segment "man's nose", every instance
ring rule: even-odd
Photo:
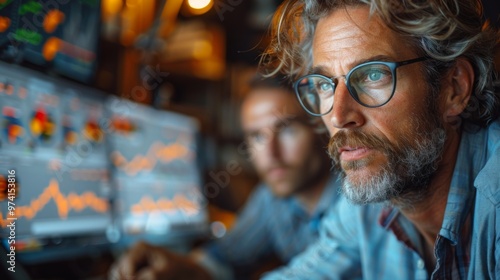
[[[279,158],[281,154],[281,147],[278,133],[275,131],[269,135],[268,141],[266,141],[266,151],[269,157],[274,158]]]
[[[364,116],[362,112],[363,106],[361,105],[351,96],[345,83],[339,82],[335,90],[333,106],[331,112],[324,117],[327,126],[332,126],[337,129],[345,129],[354,128],[362,126],[365,122]]]

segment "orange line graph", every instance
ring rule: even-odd
[[[3,214],[0,210],[0,226],[1,228],[5,228],[9,223],[9,221],[8,220],[3,218]]]
[[[181,144],[177,142],[169,145],[165,145],[160,142],[156,142],[151,146],[146,155],[137,155],[129,161],[123,156],[120,152],[116,151],[111,154],[111,160],[114,165],[129,175],[132,176],[142,171],[151,171],[156,165],[160,161],[164,163],[167,163],[176,159],[180,159],[188,157],[191,151],[184,145]]]
[[[73,210],[79,212],[86,208],[91,208],[97,212],[105,213],[108,208],[108,204],[105,199],[98,197],[94,192],[85,192],[80,195],[74,193],[70,193],[66,196],[60,192],[59,185],[56,179],[52,179],[49,184],[41,194],[39,197],[31,201],[30,205],[21,206],[15,205],[15,217],[20,218],[24,217],[29,220],[34,218],[37,214],[40,211],[48,204],[50,200],[53,200],[56,205],[58,210],[58,214],[61,219],[66,219],[70,210]],[[3,228],[7,224],[7,220],[0,214],[0,224]]]
[[[189,216],[195,215],[199,213],[200,209],[199,204],[188,199],[182,194],[176,194],[172,200],[161,198],[155,201],[149,196],[145,196],[137,203],[131,206],[131,212],[138,215],[145,214],[156,211],[167,212],[174,213],[172,212],[180,211]]]

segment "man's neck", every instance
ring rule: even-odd
[[[448,135],[448,139],[445,145],[443,156],[438,168],[429,185],[429,195],[420,201],[415,203],[410,207],[400,209],[401,213],[413,223],[421,234],[426,242],[427,246],[433,248],[436,239],[442,226],[452,178],[458,153],[460,141],[460,132],[454,131]]]
[[[411,208],[400,208],[401,213],[413,223],[423,237],[427,244],[428,245],[433,246],[436,239],[442,226],[448,195],[450,184],[443,181],[441,184],[431,184],[432,192],[425,200],[417,203]]]
[[[295,196],[304,207],[308,214],[312,215],[316,208],[320,200],[329,179],[328,175],[323,177],[317,183],[307,187],[304,191],[298,192]]]

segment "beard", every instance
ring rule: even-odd
[[[337,170],[341,170],[342,188],[343,193],[348,199],[357,204],[363,204],[381,202],[390,202],[401,207],[409,207],[416,202],[421,201],[429,195],[429,183],[438,166],[446,139],[446,132],[436,113],[432,113],[423,120],[416,121],[410,126],[410,130],[415,132],[399,138],[397,143],[393,144],[388,140],[374,135],[355,130],[346,131],[342,130],[336,133],[330,140],[328,147],[328,152]],[[380,166],[378,171],[373,173],[367,178],[354,178],[348,174],[350,170],[358,170],[370,164],[372,158],[368,157],[360,160],[345,162],[341,162],[338,149],[345,146],[356,147],[365,147],[379,151],[385,156],[387,162]]]

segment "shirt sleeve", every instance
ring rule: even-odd
[[[318,241],[311,245],[301,254],[292,259],[288,266],[279,269],[264,275],[263,279],[267,280],[302,279],[362,279],[361,266],[361,259],[358,241],[356,234],[356,221],[359,217],[345,198],[340,198],[339,202],[337,206],[331,207],[322,222],[320,230],[320,237]]]
[[[217,263],[226,265],[235,268],[243,269],[248,268],[249,270],[272,253],[272,242],[267,223],[268,219],[264,216],[272,214],[272,196],[265,186],[261,185],[254,191],[241,212],[238,216],[236,223],[226,236],[207,245],[204,249],[209,257],[213,258]]]

